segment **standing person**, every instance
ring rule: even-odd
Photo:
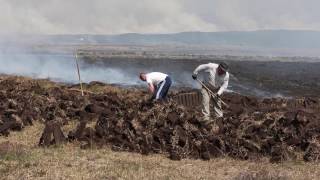
[[[161,100],[165,99],[169,89],[172,83],[171,77],[166,74],[159,72],[152,72],[150,73],[140,73],[140,76],[139,76],[142,81],[146,81],[147,82],[149,91],[153,94],[152,99]]]
[[[194,71],[192,75],[193,79],[197,79],[198,72],[203,71],[205,72],[204,79],[204,85],[210,89],[213,93],[217,93],[212,97],[214,102],[214,111],[216,118],[223,117],[223,113],[221,105],[220,97],[222,94],[227,88],[229,80],[228,66],[227,64],[222,62],[219,65],[214,63],[203,64],[198,66]],[[210,121],[210,94],[206,88],[202,86],[201,92],[202,94],[202,112],[204,116],[204,121]]]

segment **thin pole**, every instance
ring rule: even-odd
[[[75,53],[75,57],[77,69],[78,77],[81,90],[81,93],[83,97],[84,95],[82,84],[81,78],[79,65],[78,64],[77,51]]]
[[[209,94],[215,98],[218,98],[221,102],[221,103],[227,107],[229,107],[224,101],[209,89],[203,82],[198,79],[196,79],[209,93]]]

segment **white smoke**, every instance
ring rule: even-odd
[[[42,55],[30,54],[7,54],[5,53],[0,55],[0,74],[17,75],[26,76],[34,78],[39,78],[41,79],[46,78],[51,79],[57,81],[71,83],[78,83],[78,78],[75,59],[72,55],[57,56],[53,55],[48,55],[40,54]],[[112,83],[128,85],[135,85],[141,83],[139,80],[137,75],[130,74],[130,72],[115,68],[110,68],[94,66],[88,66],[82,61],[80,61],[81,77],[83,82],[99,81],[107,83]]]
[[[168,33],[186,31],[222,31],[245,30],[272,29],[297,29],[320,30],[320,13],[319,8],[320,2],[317,0],[309,0],[305,1],[299,0],[218,0],[129,0],[46,0],[30,0],[26,1],[16,0],[0,0],[0,33],[45,34],[114,34],[135,32],[138,33]]]
[[[0,52],[0,74],[15,75],[27,76],[32,78],[49,79],[60,82],[67,83],[78,83],[78,79],[75,56],[71,55],[34,54],[22,53],[10,53]],[[158,65],[157,67],[148,65],[144,66],[137,66],[128,61],[128,64],[123,67],[119,67],[106,63],[102,64],[96,63],[92,64],[86,63],[86,61],[79,59],[79,63],[82,81],[86,83],[93,81],[98,81],[111,84],[126,85],[128,86],[145,85],[138,77],[139,72],[161,71],[170,75],[173,80],[173,87],[184,87],[201,88],[197,82],[193,80],[191,76],[192,72],[179,68],[179,64],[172,65],[169,73],[164,71],[168,68],[165,66],[162,67]],[[230,86],[228,87],[229,91],[249,95],[264,97],[284,97],[284,95],[279,92],[271,92],[260,88],[253,84],[238,81],[234,76],[231,76]]]
[[[183,0],[163,0],[159,1],[149,0],[139,0],[135,1],[129,0],[70,0],[66,1],[60,0],[53,0],[49,1],[35,0],[22,1],[16,0],[0,0],[0,23],[2,26],[0,33],[7,33],[48,34],[113,34],[133,32],[176,32],[190,30],[209,30],[213,31],[217,29],[213,24],[205,22],[194,14],[186,12],[183,6]]]

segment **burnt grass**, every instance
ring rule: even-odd
[[[98,148],[109,147],[116,151],[124,151],[135,152],[147,155],[157,153],[163,154],[174,160],[179,160],[184,158],[208,160],[212,158],[229,156],[233,158],[247,160],[254,160],[265,157],[270,158],[270,162],[278,162],[294,160],[301,157],[306,161],[318,161],[320,156],[320,99],[316,97],[305,97],[290,99],[279,98],[261,99],[229,93],[221,97],[230,107],[224,107],[225,117],[216,120],[216,124],[201,124],[201,113],[198,107],[187,107],[177,104],[174,97],[181,92],[171,92],[168,102],[153,103],[148,101],[148,96],[145,90],[137,89],[126,89],[100,83],[94,82],[85,85],[85,97],[73,86],[55,83],[45,80],[35,80],[18,77],[2,76],[0,80],[0,135],[8,136],[11,131],[19,131],[37,121],[47,124],[39,141],[39,146],[48,146],[66,141],[81,141],[81,148]],[[79,125],[71,132],[62,132],[61,127],[73,121]],[[95,126],[87,126],[88,122]]]

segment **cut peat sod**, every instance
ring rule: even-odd
[[[304,161],[318,161],[320,154],[320,102],[319,98],[310,97],[287,99],[276,98],[272,99],[260,99],[233,94],[226,94],[222,100],[227,103],[229,107],[225,108],[225,117],[216,120],[216,125],[202,125],[201,120],[201,114],[198,107],[194,108],[198,100],[195,96],[189,107],[177,104],[177,99],[173,98],[166,103],[150,103],[146,101],[147,93],[139,89],[123,89],[100,83],[84,84],[84,88],[87,92],[84,97],[72,87],[54,83],[44,80],[35,80],[17,77],[8,77],[2,76],[0,83],[0,135],[7,135],[12,131],[22,129],[26,126],[32,125],[32,121],[39,121],[46,124],[39,144],[45,146],[62,143],[66,140],[73,141],[80,141],[83,148],[96,147],[110,147],[116,151],[123,151],[136,152],[144,154],[151,154],[158,153],[163,154],[174,160],[179,160],[184,158],[208,160],[212,158],[226,156],[246,160],[254,160],[263,157],[269,157],[271,162],[278,162],[294,160],[300,158],[299,154],[303,154]],[[79,124],[77,128],[69,132],[61,131],[62,127],[73,121]],[[170,93],[170,97],[179,97],[180,92]],[[88,126],[89,122],[95,126]]]

